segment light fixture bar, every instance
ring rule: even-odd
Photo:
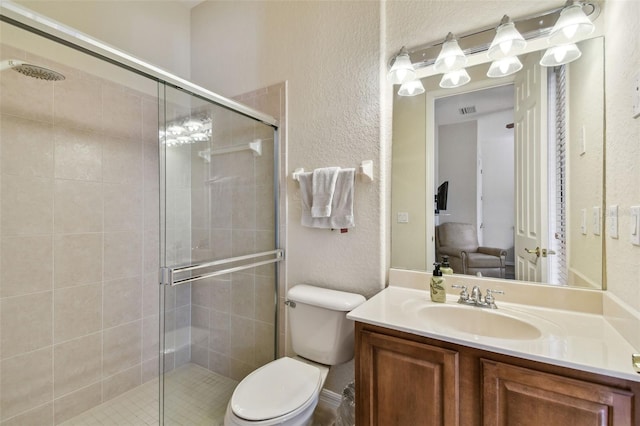
[[[536,14],[513,20],[514,24],[525,40],[530,40],[547,36],[553,28],[565,6],[565,5],[557,8]],[[496,26],[492,26],[458,35],[457,36],[458,43],[464,54],[468,56],[487,51],[496,34]],[[443,44],[443,40],[438,40],[409,50],[410,58],[415,70],[427,67],[434,64]],[[599,4],[593,1],[582,2],[582,9],[592,22],[599,16],[600,10]]]

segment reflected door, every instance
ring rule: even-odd
[[[541,250],[547,247],[548,242],[547,193],[547,146],[545,138],[547,134],[546,122],[547,88],[546,73],[539,64],[539,54],[531,54],[526,57],[523,71],[517,74],[515,85],[515,167],[516,181],[515,260],[515,279],[540,282],[547,280],[547,266]]]

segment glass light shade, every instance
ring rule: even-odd
[[[387,80],[393,84],[402,84],[415,79],[415,71],[408,53],[403,46],[400,52],[396,57],[388,73]]]
[[[521,34],[515,27],[514,23],[505,16],[507,22],[500,25],[496,30],[496,35],[493,40],[488,51],[489,58],[494,60],[517,55],[519,53],[523,51],[526,46],[526,42]]]
[[[443,88],[454,88],[462,86],[466,84],[470,81],[470,77],[465,68],[457,70],[444,74],[439,84]]]
[[[416,79],[402,84],[398,92],[398,96],[415,96],[424,93],[425,91],[424,87],[420,79]]]
[[[459,46],[457,40],[452,33],[449,33],[435,62],[434,67],[435,71],[439,73],[445,73],[457,70],[465,67],[467,63],[467,59],[464,53]]]
[[[203,123],[194,119],[190,119],[183,124],[184,128],[185,128],[190,132],[194,132],[199,130],[203,128]]]
[[[175,124],[174,125],[170,125],[167,129],[167,132],[173,135],[180,135],[185,132],[185,128],[179,125]]]
[[[199,142],[208,141],[209,139],[209,138],[205,133],[200,132],[196,133],[190,134],[193,141]]]
[[[549,42],[552,44],[570,43],[589,35],[594,31],[595,27],[583,11],[580,3],[575,3],[566,7],[560,12],[560,16],[553,28],[549,36]]]
[[[487,73],[487,77],[495,78],[507,76],[515,73],[522,69],[523,65],[517,56],[513,56],[497,60],[491,63],[491,65]]]
[[[548,48],[545,52],[540,62],[540,65],[548,67],[562,65],[573,61],[577,59],[581,56],[581,52],[575,44],[567,44]]]

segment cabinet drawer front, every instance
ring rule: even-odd
[[[382,426],[399,425],[459,425],[459,415],[458,352],[373,332],[363,331],[359,337],[359,345],[358,382],[361,388],[357,394],[369,396],[367,400],[358,400],[360,407],[358,420],[363,419],[362,425],[378,425]]]
[[[484,426],[512,425],[527,426],[583,425],[604,426],[612,425],[619,426],[632,426],[632,408],[633,394],[621,389],[536,371],[503,363],[482,359]]]

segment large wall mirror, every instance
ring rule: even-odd
[[[425,94],[412,97],[395,96],[393,110],[392,205],[391,267],[429,272],[434,262],[448,256],[454,272],[567,286],[603,289],[604,239],[604,37],[597,37],[578,43],[583,55],[577,60],[558,68],[546,68],[539,65],[542,52],[532,52],[520,57],[525,67],[514,75],[500,79],[486,78],[487,63],[469,68],[471,83],[456,89],[440,89],[438,76],[424,78]],[[479,251],[486,254],[504,256],[504,267],[495,268],[493,264],[469,260],[469,253]]]

